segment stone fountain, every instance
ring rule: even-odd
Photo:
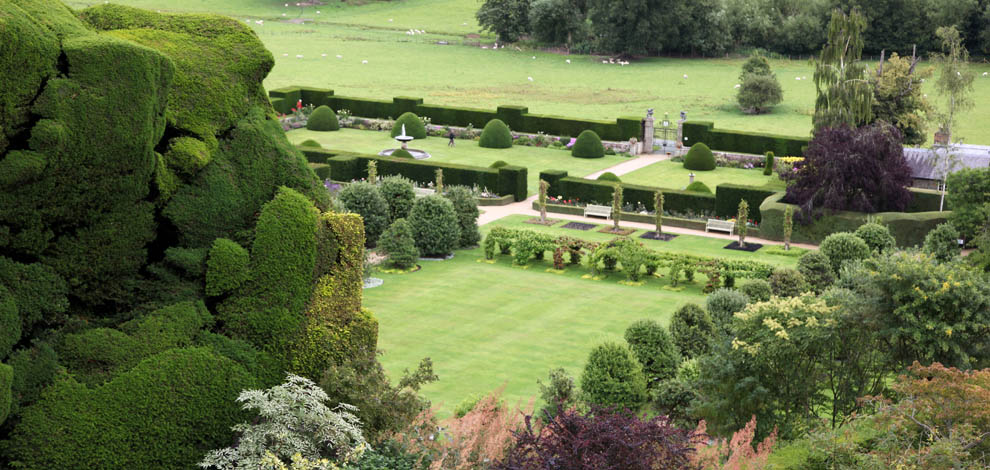
[[[401,134],[394,137],[401,145],[401,149],[402,149],[410,153],[415,159],[420,160],[429,158],[431,155],[423,150],[413,149],[409,149],[407,146],[408,143],[416,138],[406,134],[405,125],[403,124],[401,128]],[[391,156],[397,149],[387,149],[379,152],[379,155],[384,156]]]

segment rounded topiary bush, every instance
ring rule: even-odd
[[[349,211],[359,214],[364,221],[366,241],[366,246],[370,247],[375,246],[379,237],[388,225],[389,217],[389,207],[384,197],[375,185],[365,182],[356,182],[348,185],[341,190],[338,196],[339,199]]]
[[[234,241],[224,238],[220,238],[215,240],[210,250],[207,263],[205,292],[208,296],[217,296],[232,291],[240,286],[250,276],[249,267],[250,258],[248,251]]]
[[[422,256],[445,256],[451,253],[457,246],[460,239],[460,226],[457,214],[451,201],[439,195],[430,195],[416,200],[409,215],[409,222],[412,228],[416,245]]]
[[[497,160],[488,167],[490,168],[497,169],[509,165],[508,163],[502,160]]]
[[[485,126],[481,134],[479,142],[479,147],[490,148],[511,148],[513,141],[511,133],[507,125],[499,119],[491,119]]]
[[[750,300],[747,295],[734,289],[726,288],[718,288],[706,298],[706,309],[714,324],[724,333],[730,333],[732,320],[734,314],[744,309]]]
[[[389,221],[392,222],[400,218],[407,218],[415,200],[414,187],[412,181],[401,176],[394,175],[383,178],[378,187],[380,192],[388,205],[389,211]]]
[[[958,241],[961,236],[959,232],[952,223],[943,223],[927,234],[923,243],[923,251],[934,256],[938,261],[947,261],[959,255],[961,251]]]
[[[591,351],[580,380],[580,387],[586,401],[592,404],[636,411],[647,401],[647,388],[641,365],[627,347],[613,342],[607,342],[596,347]]]
[[[684,158],[683,167],[690,170],[697,171],[710,171],[716,169],[715,159],[713,153],[706,144],[700,142],[693,145],[689,150]]]
[[[701,181],[696,181],[690,184],[684,189],[687,191],[712,194],[712,192],[710,188]]]
[[[611,172],[605,172],[598,177],[597,180],[600,181],[616,182],[617,183],[621,182],[621,180],[618,176]]]
[[[403,126],[404,124],[406,135],[413,137],[416,139],[425,139],[427,136],[427,132],[425,126],[420,118],[415,114],[411,112],[406,112],[399,116],[399,117],[394,123],[390,134],[393,138],[399,135],[401,135]]]
[[[478,244],[481,238],[478,228],[477,220],[480,214],[477,205],[477,201],[471,190],[463,186],[453,186],[447,188],[445,195],[452,203],[457,214],[460,230],[460,236],[458,246],[461,248],[470,247]]]
[[[687,359],[697,357],[708,352],[714,339],[715,327],[708,313],[698,305],[691,303],[684,305],[675,312],[671,321],[670,328],[671,334],[683,357]]]
[[[870,256],[871,252],[870,248],[864,240],[851,233],[845,232],[839,232],[828,235],[823,241],[820,246],[820,251],[828,257],[834,272],[838,275],[844,262],[856,260],[864,259]]]
[[[339,123],[336,114],[329,106],[321,105],[314,110],[310,115],[307,121],[306,127],[308,130],[319,131],[336,131],[340,129]]]
[[[399,158],[412,159],[416,159],[411,153],[404,149],[399,148],[394,150],[390,155],[392,157]]]
[[[606,154],[600,138],[595,132],[589,129],[581,132],[577,138],[571,150],[572,156],[580,158],[601,158]]]
[[[761,279],[752,279],[740,286],[739,290],[749,298],[751,302],[764,302],[769,300],[772,295],[772,289],[770,284],[767,280]]]
[[[405,218],[398,218],[392,223],[380,237],[378,246],[388,255],[387,263],[392,266],[401,269],[407,269],[414,266],[419,256],[419,252],[415,245],[412,229],[410,225]]]
[[[780,297],[794,297],[811,290],[811,288],[803,275],[799,271],[789,268],[777,267],[772,273],[769,281],[773,294]]]
[[[798,270],[809,284],[812,290],[817,293],[820,293],[835,282],[835,274],[830,261],[828,257],[820,251],[816,250],[807,252],[800,257],[798,261]]]
[[[306,147],[318,148],[322,148],[322,145],[318,142],[312,139],[308,139],[299,144],[299,146]]]
[[[894,248],[897,242],[887,226],[872,222],[861,225],[853,234],[862,239],[873,252],[879,253],[883,253]]]
[[[668,331],[655,321],[643,319],[635,322],[626,329],[624,337],[630,349],[642,366],[649,387],[674,377],[681,360],[680,353]]]

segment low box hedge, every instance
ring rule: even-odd
[[[870,214],[842,211],[824,216],[807,225],[799,223],[800,209],[794,205],[794,221],[791,241],[817,244],[830,234],[837,232],[852,232],[861,225],[865,223],[868,216],[880,217],[883,224],[889,227],[899,246],[908,247],[922,244],[925,236],[939,224],[946,222],[951,212],[885,212]],[[760,228],[764,238],[775,240],[783,240],[783,217],[787,204],[781,202],[784,192],[769,196],[760,206],[762,221]]]
[[[749,206],[749,210],[750,218],[758,223],[761,223],[762,217],[759,208],[765,199],[778,191],[749,186],[730,184],[721,184],[715,187],[716,202],[715,215],[722,217],[734,217],[738,212],[738,208],[740,200],[746,200]]]

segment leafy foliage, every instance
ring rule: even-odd
[[[571,149],[572,156],[580,158],[600,158],[604,157],[604,148],[600,138],[596,132],[590,129],[586,129],[580,133]]]
[[[809,287],[815,292],[819,294],[833,284],[835,280],[835,272],[828,257],[819,250],[813,250],[802,255],[798,260],[798,270],[807,282]]]
[[[503,460],[497,463],[494,468],[501,470],[526,470],[538,468],[565,468],[571,470],[650,470],[659,468],[672,469],[688,468],[692,437],[690,432],[674,427],[666,417],[660,416],[647,420],[626,414],[595,408],[585,414],[572,409],[566,410],[549,420],[540,431],[534,430],[531,416],[526,416],[526,427],[515,436],[515,443]]]
[[[478,227],[477,220],[480,214],[477,205],[477,201],[473,193],[469,188],[462,186],[453,186],[446,190],[445,197],[450,200],[457,215],[460,231],[460,235],[458,247],[463,248],[471,247],[477,245],[481,239]]]
[[[835,273],[840,273],[840,270],[845,263],[852,261],[864,259],[870,256],[870,246],[862,239],[851,233],[845,232],[832,233],[824,239],[820,246],[821,253],[827,256]]]
[[[828,27],[827,40],[815,65],[814,80],[817,92],[813,121],[816,132],[824,129],[845,126],[857,127],[871,121],[873,92],[869,83],[865,78],[866,68],[860,61],[864,44],[862,37],[867,22],[859,10],[853,9],[848,15],[840,9],[835,9]]]
[[[605,407],[613,407],[620,411],[625,410],[636,412],[645,402],[647,397],[646,382],[641,365],[627,347],[613,342],[606,342],[592,349],[580,380],[581,390],[585,400],[589,403]]]
[[[876,222],[869,222],[857,228],[853,234],[865,242],[872,252],[877,253],[884,253],[893,249],[896,245],[896,241],[888,227]]]
[[[772,288],[769,282],[763,279],[751,279],[744,283],[738,289],[753,302],[761,302],[769,300],[772,294]]]
[[[707,312],[698,305],[688,302],[675,311],[670,324],[670,330],[674,341],[682,355],[686,358],[693,358],[708,353],[715,338],[715,326]]]
[[[460,222],[452,203],[447,199],[437,195],[430,195],[416,200],[410,213],[409,220],[417,246],[422,256],[443,256],[452,252],[457,246],[460,240]]]
[[[380,192],[388,205],[389,222],[393,222],[400,218],[407,218],[415,200],[415,195],[412,181],[401,176],[387,176],[381,180],[378,186]]]
[[[205,293],[210,296],[217,296],[233,290],[241,286],[248,278],[250,274],[249,266],[250,256],[246,250],[234,241],[222,237],[214,241],[207,260],[206,281]]]
[[[624,333],[624,337],[634,355],[642,366],[648,388],[653,388],[660,382],[673,378],[681,361],[680,353],[669,332],[654,320],[640,320],[631,324]]]
[[[361,215],[365,226],[366,246],[371,247],[377,244],[378,239],[388,226],[389,220],[389,206],[376,185],[365,182],[356,182],[348,185],[338,193],[338,198],[348,210]]]
[[[272,457],[281,462],[288,462],[298,454],[310,461],[331,460],[337,462],[346,462],[357,459],[365,449],[366,444],[360,425],[360,420],[352,413],[357,410],[353,406],[342,404],[330,409],[325,403],[330,399],[323,390],[307,379],[289,374],[285,383],[266,390],[245,390],[237,397],[237,402],[242,403],[244,409],[256,409],[259,417],[254,423],[243,423],[235,425],[232,429],[240,435],[235,446],[209,452],[199,465],[205,468],[215,468],[224,470],[248,467],[261,468],[266,459]]]
[[[794,297],[812,290],[812,288],[801,272],[791,268],[778,267],[773,272],[770,277],[769,283],[773,293],[773,295],[781,297]]]
[[[916,70],[914,62],[900,56],[894,51],[887,61],[879,66],[876,73],[871,79],[873,94],[872,114],[875,120],[882,120],[892,124],[902,133],[906,145],[922,145],[927,139],[927,119],[934,110],[922,89],[922,82],[931,77],[933,73],[928,69]]]
[[[419,252],[416,247],[411,226],[404,218],[399,218],[394,221],[386,230],[380,238],[379,246],[388,256],[388,262],[390,265],[400,269],[408,269],[414,266],[419,257]]]
[[[685,155],[683,165],[685,169],[696,171],[710,171],[716,168],[714,156],[712,152],[708,146],[701,141],[692,145],[687,154]]]
[[[990,169],[986,168],[978,169],[963,169],[948,175],[946,182],[948,192],[946,196],[946,201],[952,209],[949,220],[960,232],[965,238],[970,239],[977,237],[985,230],[990,220]]]
[[[856,129],[846,126],[818,129],[809,144],[804,163],[785,179],[789,180],[786,201],[800,206],[802,215],[816,217],[824,211],[840,211],[845,210],[870,213],[882,211],[903,211],[910,202],[911,194],[906,188],[912,184],[911,172],[904,158],[899,130],[883,122]]]
[[[734,289],[728,288],[718,288],[706,297],[706,309],[715,326],[724,334],[731,334],[731,329],[732,319],[734,314],[743,310],[750,301],[750,298],[744,293]]]
[[[322,105],[314,109],[307,120],[306,127],[308,130],[319,131],[335,131],[340,129],[340,127],[336,113],[336,112],[326,105]]]
[[[574,379],[562,368],[551,369],[548,373],[548,383],[544,384],[541,380],[537,380],[540,391],[540,397],[544,405],[540,412],[540,416],[551,417],[555,416],[560,411],[570,409],[576,406],[578,401]]]
[[[737,101],[739,105],[744,111],[755,114],[760,114],[767,111],[774,106],[782,101],[783,95],[780,83],[774,75],[747,74],[743,77],[742,82],[737,94]]]
[[[756,432],[756,420],[755,415],[743,428],[733,433],[730,440],[724,439],[707,440],[707,426],[704,420],[700,421],[694,433],[697,439],[691,459],[699,468],[706,470],[761,470],[767,467],[767,461],[776,443],[776,430],[772,431],[763,441],[758,443],[755,450],[753,444]]]
[[[484,148],[495,148],[500,149],[512,147],[513,141],[511,133],[507,125],[499,119],[491,119],[485,126],[480,137],[478,145]]]
[[[961,254],[961,251],[958,241],[960,237],[959,233],[951,223],[945,223],[939,225],[933,230],[926,235],[923,246],[923,251],[928,254],[932,255],[935,259],[941,262],[948,261]]]
[[[515,42],[523,35],[529,32],[529,13],[532,0],[485,0],[475,15],[482,29],[495,33],[500,42]]]

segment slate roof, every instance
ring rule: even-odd
[[[940,158],[937,163],[933,157],[932,150],[928,148],[920,148],[904,147],[904,156],[912,171],[912,176],[917,179],[942,180],[942,170],[946,165],[945,160]],[[990,167],[990,147],[973,145],[955,145],[952,153],[959,158],[959,165],[952,170],[956,171],[966,168],[983,168]],[[940,156],[945,156],[946,149],[942,148],[937,151]]]

